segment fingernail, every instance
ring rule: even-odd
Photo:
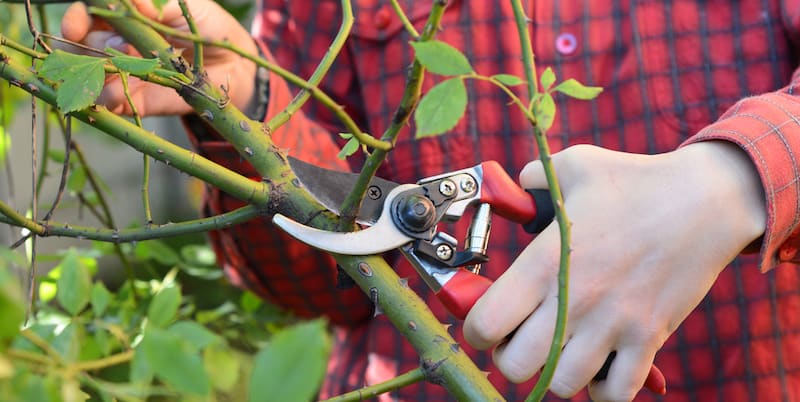
[[[122,51],[123,46],[125,43],[124,39],[120,36],[116,35],[114,35],[107,39],[105,43],[105,47],[109,47],[118,50]]]

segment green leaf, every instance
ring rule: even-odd
[[[93,287],[91,293],[90,299],[92,307],[94,313],[96,317],[102,316],[111,300],[112,296],[102,282],[96,282]]]
[[[180,289],[177,285],[163,288],[154,296],[150,303],[147,316],[150,324],[159,327],[164,327],[175,319],[181,303],[181,294]]]
[[[203,351],[203,357],[204,367],[210,378],[214,388],[226,392],[231,391],[236,384],[240,374],[240,361],[236,357],[231,349],[220,345],[211,345]]]
[[[519,77],[514,75],[508,74],[495,74],[491,78],[507,86],[514,86],[524,84],[522,83],[526,82]]]
[[[240,303],[241,306],[244,311],[250,313],[254,312],[263,305],[263,300],[252,292],[248,291],[244,291],[241,296]]]
[[[535,112],[537,118],[538,124],[544,132],[547,130],[553,125],[556,109],[556,107],[551,93],[545,92],[541,100],[537,105]]]
[[[148,364],[157,377],[180,392],[204,396],[210,394],[210,387],[207,375],[203,367],[203,362],[192,346],[178,335],[153,327],[149,327],[140,345]]]
[[[312,399],[323,379],[331,344],[330,337],[326,330],[325,321],[315,320],[290,327],[275,334],[270,343],[257,354],[249,386],[249,401],[256,402],[308,401]]]
[[[100,58],[72,54],[57,49],[44,60],[39,71],[40,75],[52,81],[58,82],[56,93],[56,103],[63,113],[67,113],[85,108],[93,104],[103,87],[105,75],[104,68],[105,61]]]
[[[438,84],[429,90],[419,103],[414,115],[417,128],[416,138],[439,135],[453,128],[465,113],[467,104],[467,92],[463,80],[459,78],[452,78]]]
[[[78,314],[90,301],[90,294],[92,283],[89,271],[85,264],[82,263],[77,253],[74,249],[70,249],[60,264],[61,273],[57,283],[57,289],[56,298],[63,308],[73,316]]]
[[[165,243],[159,240],[149,240],[138,242],[135,248],[135,253],[136,257],[146,260],[152,259],[161,264],[169,267],[176,265],[180,260],[179,255]]]
[[[69,177],[67,181],[67,188],[73,193],[81,193],[87,181],[87,177],[85,169],[81,167],[77,167],[73,169],[72,168]]]
[[[0,340],[11,338],[18,334],[25,315],[25,307],[23,303],[22,291],[18,281],[10,273],[9,264],[7,261],[11,259],[12,251],[8,250],[1,251],[3,259],[0,262],[0,318]]]
[[[556,80],[556,76],[551,67],[547,67],[540,77],[541,87],[542,85],[541,91],[548,91]]]
[[[187,341],[196,350],[202,349],[209,345],[217,343],[222,343],[222,338],[205,327],[193,321],[179,321],[176,322],[168,328],[168,332],[174,334]]]
[[[469,74],[474,71],[468,60],[461,51],[444,42],[436,40],[432,40],[424,42],[411,42],[411,46],[414,48],[416,60],[424,67],[431,72],[436,74],[449,76],[456,75]]]
[[[349,156],[353,154],[358,150],[360,143],[356,138],[350,138],[347,142],[337,155],[338,158],[344,160]]]
[[[209,245],[190,244],[181,248],[180,254],[184,261],[192,265],[206,266],[210,267],[215,266],[217,262],[216,255]]]
[[[114,65],[121,70],[128,72],[134,75],[145,75],[153,72],[159,65],[158,59],[148,59],[124,55],[117,55],[110,59],[113,65]]]
[[[159,12],[160,15],[163,10],[163,8],[168,2],[168,0],[152,0],[152,3],[156,8]]]
[[[588,100],[595,98],[603,91],[602,87],[587,86],[574,79],[570,78],[557,85],[554,89],[566,95],[577,99]]]

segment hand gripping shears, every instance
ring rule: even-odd
[[[371,255],[399,249],[450,313],[462,321],[476,302],[492,284],[491,280],[479,274],[480,266],[490,258],[486,254],[493,213],[520,224],[528,233],[538,233],[553,221],[554,210],[548,189],[522,190],[496,161],[486,161],[472,167],[421,179],[415,184],[400,184],[379,178],[372,179],[356,220],[365,229],[353,232],[330,232],[306,226],[280,214],[274,216],[273,221],[277,226],[304,243],[324,251],[347,255]],[[324,206],[336,214],[355,182],[358,175],[321,168],[290,157],[290,164],[302,185]],[[471,206],[475,208],[466,238],[464,249],[459,249],[457,238],[437,229],[439,222],[458,221]],[[665,379],[657,366],[652,366],[644,387],[658,393],[665,393]],[[605,378],[612,359],[612,354],[594,380]]]

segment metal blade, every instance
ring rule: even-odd
[[[391,205],[386,204],[383,212],[373,226],[354,232],[330,232],[306,226],[280,214],[273,215],[273,223],[297,239],[313,247],[329,252],[348,255],[368,255],[382,253],[399,247],[414,240],[396,228],[390,213]],[[416,185],[404,185],[396,189],[397,193]]]
[[[353,188],[358,178],[358,174],[322,168],[289,156],[289,164],[304,187],[324,206],[336,214],[340,214],[340,207]],[[371,180],[365,197],[356,220],[359,224],[371,225],[375,224],[379,218],[383,209],[383,205],[389,192],[400,184],[376,177]]]

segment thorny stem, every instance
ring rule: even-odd
[[[39,45],[49,53],[53,52],[42,38],[38,30],[33,22],[31,6],[30,0],[24,0],[25,8],[28,27],[30,32],[34,39],[34,43],[33,47],[35,48],[37,44]]]
[[[558,304],[556,322],[551,345],[545,365],[537,382],[526,401],[541,401],[550,385],[562,350],[567,319],[568,297],[568,284],[570,253],[570,224],[565,210],[560,188],[550,155],[549,145],[545,133],[534,118],[531,122],[550,192],[560,232],[560,257],[558,277]],[[538,90],[536,70],[528,27],[529,20],[526,16],[520,0],[511,0],[514,12],[523,54],[523,60],[528,87],[529,98],[533,99]]]
[[[302,89],[283,110],[271,118],[266,124],[271,133],[273,132],[288,121],[307,101],[314,92],[304,87],[309,87],[318,88],[318,85],[325,76],[336,58],[340,52],[351,31],[353,23],[353,14],[351,1],[347,0],[341,0],[342,16],[342,22],[338,31],[326,53],[319,62],[317,67],[307,82],[301,85]],[[366,136],[356,125],[356,130],[353,134],[362,143]],[[332,106],[337,106],[333,109],[341,109],[337,105],[326,104],[329,108]],[[346,124],[349,130],[353,128],[350,125]]]
[[[374,398],[381,394],[393,391],[412,384],[420,382],[425,380],[425,371],[421,368],[417,368],[413,370],[391,379],[385,382],[369,386],[328,399],[320,402],[348,402],[361,401]]]
[[[397,0],[390,0],[391,4],[405,29],[409,34],[413,40],[419,40],[419,34],[415,28],[411,23],[406,14],[405,14]]]
[[[149,191],[150,169],[151,165],[149,156],[143,153],[142,158],[143,158],[142,187],[141,191],[142,195],[142,201],[146,224],[150,225],[153,221],[151,209]],[[128,83],[128,73],[120,71],[119,75],[120,79],[126,99],[137,126],[143,127],[141,116],[132,98]]]
[[[94,227],[74,226],[66,223],[51,221],[41,223],[25,217],[12,210],[7,204],[0,202],[0,222],[27,228],[41,237],[49,237],[54,236],[93,240],[115,243],[120,243],[153,239],[171,237],[227,228],[250,220],[260,215],[259,210],[250,205],[222,214],[195,220],[136,228],[122,229],[102,229]]]
[[[217,41],[211,40],[178,30],[156,22],[149,19],[134,9],[130,9],[126,12],[112,11],[100,8],[90,7],[90,12],[96,15],[105,17],[122,18],[129,17],[166,35],[180,39],[196,42],[229,50],[244,58],[253,62],[260,66],[269,70],[305,91],[326,106],[361,143],[371,148],[387,150],[391,148],[391,144],[377,139],[363,132],[349,115],[345,112],[341,106],[322,90],[295,74],[275,64],[247,52],[227,41]],[[277,121],[267,123],[267,130],[272,133],[273,125],[279,127],[284,122]],[[286,114],[287,120],[293,112]]]
[[[45,215],[43,219],[45,222],[51,218],[62,199],[66,188],[67,178],[70,167],[70,154],[72,126],[71,122],[71,118],[67,116],[64,131],[65,154],[58,186],[56,197],[49,210]],[[49,137],[49,132],[50,124],[46,119],[45,124],[46,133],[48,133],[47,137]],[[42,168],[44,169],[46,165],[45,161],[49,158],[45,156],[42,161]],[[40,177],[44,176],[47,172],[41,172]],[[48,150],[45,146],[45,155]],[[39,187],[37,182],[37,191]],[[49,141],[45,141],[46,145]]]
[[[177,0],[183,16],[187,23],[192,34],[199,37],[199,30],[193,17],[192,17],[185,0]],[[194,59],[193,66],[195,74],[199,74],[203,69],[203,65],[204,61],[203,56],[203,44],[199,42],[193,42],[194,48]]]
[[[390,125],[385,131],[381,139],[394,145],[401,130],[407,123],[420,98],[423,77],[425,69],[415,60],[410,69],[409,76],[400,104],[395,112]],[[384,161],[389,152],[377,150],[368,157],[356,182],[353,189],[340,208],[342,220],[339,228],[343,229],[352,225],[358,210],[365,195],[370,181],[375,175],[379,167]],[[421,35],[417,40],[421,42],[429,40],[435,35],[447,4],[446,1],[436,1],[433,5],[428,19]]]
[[[138,127],[127,120],[110,112],[102,106],[95,106],[70,114],[120,140],[135,149],[217,187],[234,197],[257,206],[265,206],[268,199],[268,192],[264,183],[255,182],[203,157],[171,143],[152,133]],[[55,106],[55,90],[40,80],[27,68],[17,63],[0,50],[0,78],[29,92],[33,92],[41,99]]]

